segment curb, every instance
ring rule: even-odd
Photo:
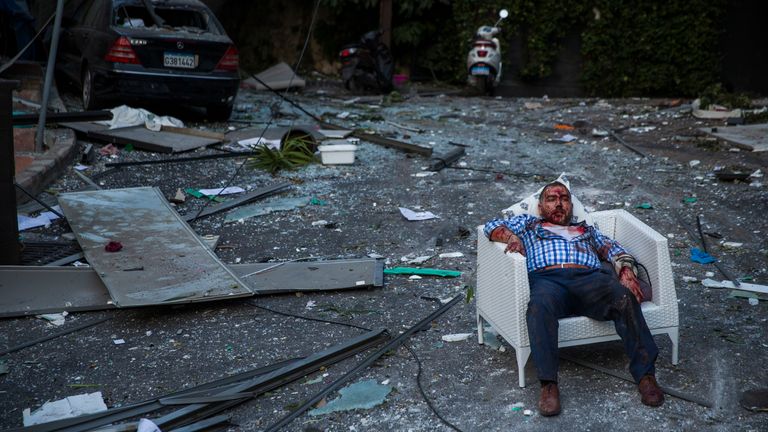
[[[45,153],[35,155],[35,160],[21,172],[17,174],[15,179],[18,184],[32,195],[37,196],[51,183],[63,175],[75,159],[78,153],[77,141],[74,131],[64,128],[50,130],[49,138],[56,141]],[[30,201],[29,197],[17,189],[16,194],[17,205]]]

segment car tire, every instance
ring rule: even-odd
[[[206,108],[206,112],[208,120],[217,121],[225,121],[229,120],[233,110],[233,104],[219,104],[215,105],[211,105]]]
[[[81,98],[82,96],[83,109],[87,111],[97,109],[99,106],[99,102],[94,92],[95,87],[94,82],[94,76],[91,70],[86,66],[83,71],[81,80],[82,88]]]

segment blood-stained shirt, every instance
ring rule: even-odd
[[[530,272],[550,266],[569,263],[582,265],[597,269],[601,267],[600,260],[612,261],[619,255],[627,254],[626,250],[616,241],[611,239],[600,232],[596,227],[588,225],[584,222],[561,228],[547,229],[548,224],[538,217],[527,215],[520,215],[502,219],[495,219],[488,222],[483,229],[485,234],[489,239],[491,233],[500,226],[506,227],[521,239],[526,253],[527,270]],[[555,232],[566,228],[562,235]]]

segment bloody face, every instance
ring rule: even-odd
[[[559,225],[569,226],[572,216],[572,205],[570,193],[564,185],[554,185],[546,188],[543,193],[538,205],[540,216],[544,221]]]

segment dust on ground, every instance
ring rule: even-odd
[[[476,227],[564,171],[568,174],[575,194],[591,210],[626,209],[668,238],[680,310],[680,364],[672,366],[670,340],[659,335],[658,379],[663,385],[713,402],[712,409],[670,396],[657,410],[642,406],[635,385],[564,361],[560,373],[563,413],[552,419],[535,414],[539,394],[532,362],[526,366],[527,388],[518,388],[514,351],[502,342],[502,350],[476,344],[476,334],[461,342],[442,342],[441,335],[476,332],[474,304],[461,302],[408,342],[421,361],[421,385],[439,413],[462,430],[734,430],[766,430],[767,415],[743,410],[736,402],[741,391],[766,387],[766,302],[751,306],[746,299],[729,298],[729,290],[709,289],[682,277],[724,279],[713,266],[691,263],[688,249],[700,246],[685,227],[695,229],[696,215],[701,215],[704,231],[722,235],[721,241],[708,237],[709,251],[736,277],[751,277],[753,283],[768,284],[767,189],[764,176],[745,182],[719,182],[713,175],[717,167],[740,167],[751,172],[768,167],[768,154],[743,151],[726,142],[710,139],[697,129],[721,123],[694,119],[685,107],[661,108],[663,100],[531,99],[470,97],[437,93],[427,97],[411,93],[404,101],[369,96],[357,99],[333,86],[310,87],[292,97],[307,110],[343,127],[368,129],[402,141],[433,148],[436,156],[452,150],[455,142],[467,147],[458,167],[423,176],[429,159],[360,141],[354,166],[325,166],[317,164],[273,176],[241,166],[242,159],[225,159],[105,170],[105,162],[168,158],[148,152],[121,152],[115,160],[101,156],[90,172],[104,189],[157,185],[168,198],[179,188],[236,185],[252,189],[286,179],[294,185],[290,190],[263,202],[286,197],[314,197],[323,203],[224,224],[224,213],[193,222],[196,233],[221,235],[216,252],[225,263],[280,261],[312,257],[339,259],[381,256],[388,268],[420,256],[434,256],[421,266],[461,271],[461,278],[386,276],[384,288],[297,295],[267,295],[250,299],[166,308],[150,308],[70,314],[64,327],[53,328],[37,317],[0,320],[0,346],[9,347],[101,317],[114,316],[111,321],[4,356],[10,372],[0,376],[0,428],[20,426],[22,409],[75,394],[101,391],[110,408],[156,397],[217,378],[324,349],[362,332],[358,329],[275,314],[254,305],[292,314],[344,322],[367,328],[387,328],[393,336],[420,321],[447,299],[474,285]],[[420,367],[408,351],[400,347],[351,380],[374,379],[394,386],[384,403],[371,409],[297,418],[286,430],[360,431],[365,430],[426,431],[449,430],[426,405],[415,380]],[[268,427],[363,359],[358,356],[233,408],[231,430],[259,430]],[[237,110],[229,124],[194,124],[240,137],[258,136],[267,121],[274,125],[309,124],[312,120],[269,93],[240,92]],[[567,355],[624,373],[628,363],[619,342],[562,349]],[[68,230],[60,223],[23,234],[27,238],[57,239]],[[434,212],[440,218],[417,222],[404,220],[397,207]],[[83,187],[74,173],[67,173],[50,189],[61,192]],[[644,157],[594,130],[622,129],[619,136]],[[200,209],[203,200],[190,199],[176,208],[183,214]],[[517,403],[535,412],[531,417],[512,407]],[[462,257],[438,258],[442,252],[462,252]],[[217,153],[209,148],[181,156]],[[577,138],[568,144],[559,140],[566,133]],[[744,244],[736,249],[721,245],[725,241]],[[541,108],[526,109],[526,102],[541,103]],[[558,124],[576,125],[573,130],[557,129]],[[650,210],[636,207],[649,202]]]

